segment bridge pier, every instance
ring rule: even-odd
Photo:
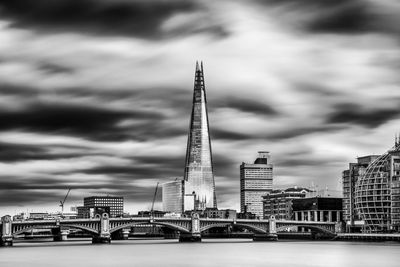
[[[54,241],[67,241],[68,239],[69,230],[65,229],[56,228],[52,230],[53,238]]]
[[[277,234],[254,234],[253,237],[253,241],[277,241],[278,239],[278,238]]]
[[[163,227],[162,230],[163,231],[164,239],[179,239],[179,237],[180,235],[178,231],[165,227]]]
[[[130,229],[122,229],[118,231],[111,234],[111,239],[114,240],[128,240],[130,231]]]
[[[181,233],[179,237],[179,242],[201,242],[201,236],[200,234],[196,235],[194,235],[190,233],[189,234],[185,233]]]
[[[191,229],[190,233],[182,233],[181,231],[179,238],[179,242],[201,242],[200,222],[200,219],[198,213],[192,213],[191,225]]]
[[[270,216],[268,224],[268,233],[264,233],[260,234],[261,233],[255,233],[253,236],[253,241],[276,241],[278,240],[276,224],[276,219],[274,215]]]
[[[103,213],[101,217],[100,218],[100,229],[99,234],[95,236],[92,238],[92,242],[93,244],[106,243],[111,243],[110,225],[109,222],[109,216],[107,213]]]
[[[2,226],[0,240],[0,246],[12,246],[13,244],[12,225],[11,216],[7,215],[1,218]]]
[[[111,237],[109,236],[94,236],[92,239],[92,244],[107,244],[111,243]]]

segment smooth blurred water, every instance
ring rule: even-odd
[[[390,242],[375,243],[327,241],[289,241],[267,242],[256,242],[246,239],[206,239],[199,243],[180,243],[176,240],[136,240],[114,241],[110,244],[92,245],[89,240],[81,241],[15,243],[13,247],[0,248],[0,267],[11,266],[15,267],[24,266],[99,266],[175,266],[269,266],[273,267],[284,266],[338,266],[365,267],[369,266],[400,267],[400,243]]]

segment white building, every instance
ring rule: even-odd
[[[273,178],[273,165],[269,164],[270,156],[269,152],[260,151],[258,157],[253,164],[243,163],[240,166],[240,196],[241,212],[251,212],[261,219],[263,216],[263,200],[262,196],[267,194],[272,191]]]

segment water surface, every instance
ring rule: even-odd
[[[160,266],[164,267],[175,266],[264,266],[282,267],[293,266],[319,266],[334,267],[338,266],[365,267],[371,266],[400,267],[400,243],[390,242],[375,243],[369,242],[313,241],[298,241],[256,242],[246,239],[205,239],[200,243],[180,243],[176,240],[151,239],[153,240],[136,240],[114,241],[110,244],[91,245],[90,240],[59,242],[26,242],[22,243],[16,242],[13,247],[0,248],[0,267],[38,266],[42,267],[67,266],[95,266],[99,267],[106,266]]]

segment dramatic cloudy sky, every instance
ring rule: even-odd
[[[251,0],[247,1],[177,0],[0,0],[0,215],[22,211],[55,211],[68,188],[73,189],[65,207],[81,204],[83,197],[95,194],[122,195],[126,200],[126,211],[131,212],[149,208],[156,183],[182,176],[192,96],[195,61],[199,59],[204,62],[218,201],[221,208],[239,208],[239,164],[254,161],[258,150],[271,151],[274,167],[274,183],[276,187],[317,184],[320,188],[340,189],[341,171],[358,156],[383,152],[392,145],[395,133],[400,130],[400,2],[395,0]]]

